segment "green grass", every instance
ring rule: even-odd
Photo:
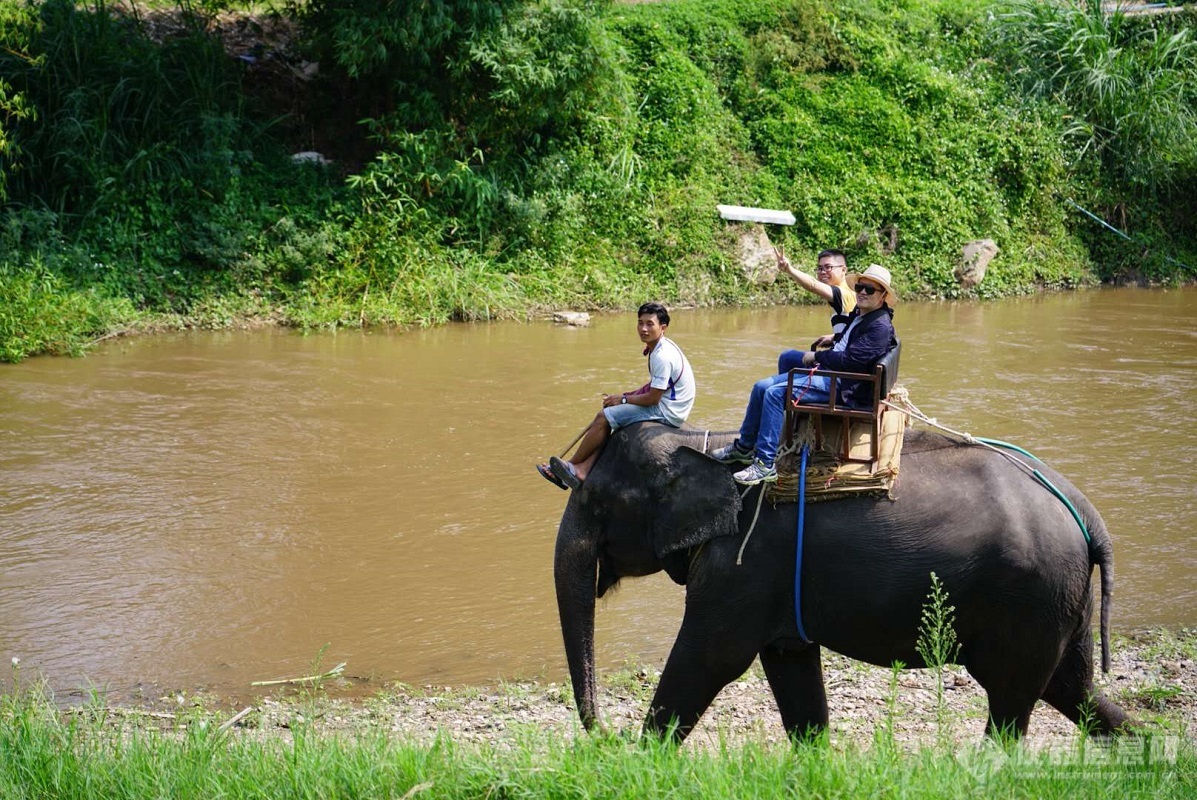
[[[354,736],[325,735],[296,717],[287,736],[267,736],[256,730],[221,730],[218,719],[199,710],[162,731],[101,715],[64,714],[37,692],[20,690],[0,698],[0,796],[7,798],[237,798],[426,797],[449,798],[516,797],[638,798],[783,797],[1192,797],[1197,779],[1197,756],[1190,740],[1145,740],[1106,748],[1083,743],[1064,751],[1033,753],[988,743],[957,751],[942,748],[904,749],[881,736],[871,748],[835,747],[823,742],[800,746],[742,744],[678,750],[654,740],[619,737],[552,737],[532,727],[515,730],[500,744],[463,744],[443,735],[429,743],[413,743],[378,732]]]

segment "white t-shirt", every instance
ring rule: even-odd
[[[679,426],[684,423],[692,408],[696,394],[696,383],[689,363],[681,349],[668,338],[662,337],[648,357],[648,365],[650,376],[650,387],[665,390],[658,405],[667,421],[672,425]]]

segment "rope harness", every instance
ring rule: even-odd
[[[972,436],[966,432],[960,432],[938,423],[936,419],[927,417],[908,399],[903,399],[899,404],[883,398],[880,403],[904,412],[926,424],[939,429],[962,440],[967,444],[985,447],[1000,455],[1035,479],[1064,504],[1078,525],[1086,542],[1091,543],[1091,537],[1086,525],[1074,505],[1039,469],[1035,468],[1010,454],[1007,450],[1013,450],[1035,461],[1042,463],[1040,459],[1024,449],[1012,444],[998,440]]]
[[[756,509],[751,524],[746,532],[740,549],[739,549],[736,562],[737,566],[742,565],[742,558],[745,548],[758,520],[761,506],[765,495],[765,487],[763,483],[755,485],[760,487]],[[755,486],[749,485],[740,496],[742,500]]]

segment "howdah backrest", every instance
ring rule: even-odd
[[[901,342],[895,333],[895,344],[881,359],[877,364],[883,368],[882,384],[879,397],[884,398],[888,396],[893,387],[897,383]]]

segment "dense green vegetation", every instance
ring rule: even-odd
[[[907,750],[882,731],[870,749],[830,747],[826,742],[793,746],[726,745],[715,751],[609,736],[551,737],[528,725],[505,745],[461,744],[444,735],[430,744],[399,741],[382,732],[353,738],[323,735],[297,713],[287,738],[222,729],[217,719],[198,713],[163,731],[105,718],[104,712],[64,715],[37,692],[19,691],[0,697],[0,795],[13,800],[28,798],[325,798],[340,797],[409,798],[552,797],[556,798],[867,797],[1049,797],[1188,798],[1197,788],[1197,756],[1189,739],[1143,739],[1108,748],[1083,741],[1064,752],[1029,752],[988,743],[972,748],[939,747]]]
[[[283,12],[305,34],[284,50],[233,54],[214,35],[215,11],[230,2],[181,3],[164,26],[158,13],[118,11],[104,0],[15,0],[0,8],[0,360],[40,352],[79,352],[90,340],[126,329],[179,325],[223,326],[258,317],[301,326],[420,324],[520,315],[551,306],[628,307],[652,296],[679,304],[758,303],[798,296],[791,284],[760,288],[745,279],[736,265],[735,236],[713,211],[718,202],[793,209],[799,223],[769,234],[799,257],[830,245],[847,248],[854,263],[884,262],[908,296],[962,296],[953,274],[963,242],[989,236],[1002,248],[983,284],[968,293],[987,297],[1104,280],[1192,280],[1197,256],[1197,58],[1192,12],[1156,17],[1104,15],[1091,0],[1078,5],[978,0],[685,0],[628,6],[592,0],[307,0]],[[1129,233],[1129,243],[1079,214],[1071,200]],[[292,161],[289,152],[315,149],[334,160],[330,167]],[[314,61],[320,69],[307,81],[288,77]]]

